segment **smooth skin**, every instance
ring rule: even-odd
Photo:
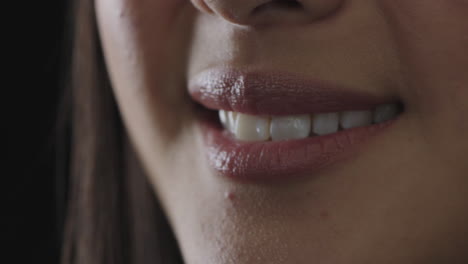
[[[393,0],[342,0],[336,1],[302,0],[304,9],[289,12],[277,7],[258,12],[252,10],[267,0],[155,0],[95,0],[99,28],[106,60],[116,98],[130,136],[173,228],[186,264],[261,263],[317,263],[324,264],[403,263],[468,263],[468,48],[468,0],[429,0],[425,1]],[[206,69],[222,65],[235,67],[285,71],[338,83],[354,91],[398,98],[405,104],[405,112],[392,127],[363,146],[356,157],[303,179],[280,184],[241,184],[217,175],[208,167],[202,137],[186,87],[187,79]]]

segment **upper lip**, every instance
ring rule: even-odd
[[[377,96],[366,93],[352,91],[350,88],[330,83],[326,81],[307,78],[290,73],[280,72],[244,71],[231,68],[215,68],[203,71],[190,79],[188,85],[189,93],[193,99],[207,108],[215,110],[225,110],[254,115],[289,115],[343,111],[348,110],[368,110],[378,105],[395,101],[395,98]]]

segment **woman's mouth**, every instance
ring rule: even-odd
[[[208,160],[212,168],[220,174],[236,180],[245,182],[287,179],[316,174],[321,170],[343,160],[357,155],[358,146],[364,145],[367,140],[386,130],[403,112],[402,104],[394,97],[382,97],[353,92],[348,89],[319,81],[313,81],[288,74],[238,71],[222,68],[203,72],[189,82],[189,91],[193,99],[204,106],[205,117],[201,123],[203,127]],[[213,118],[207,112],[217,113],[218,118]]]

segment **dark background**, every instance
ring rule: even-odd
[[[2,196],[6,194],[6,207],[2,211],[2,239],[7,246],[2,257],[2,263],[58,263],[61,233],[60,220],[63,215],[56,205],[63,202],[64,198],[57,198],[57,193],[63,193],[63,184],[56,184],[55,165],[54,161],[57,154],[54,131],[57,105],[64,82],[63,73],[66,63],[64,46],[66,42],[66,28],[68,0],[49,0],[45,1],[18,1],[14,7],[1,8],[7,21],[3,24],[8,28],[3,34],[2,41],[5,45],[2,63],[8,69],[3,72],[2,95],[4,120],[1,125],[8,131],[3,138],[6,156],[2,161]]]

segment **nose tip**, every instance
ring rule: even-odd
[[[331,14],[341,6],[344,0],[192,0],[196,7],[203,12],[214,14],[234,24],[250,26],[274,24],[283,24],[306,23],[321,19]]]

